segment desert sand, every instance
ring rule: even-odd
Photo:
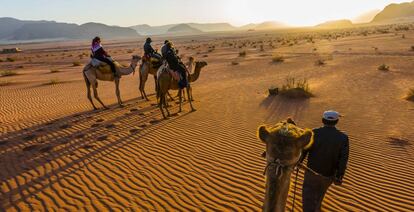
[[[256,129],[261,123],[273,124],[291,116],[301,127],[315,128],[321,126],[321,114],[328,109],[338,110],[344,115],[338,127],[350,136],[350,158],[343,186],[331,186],[322,205],[325,211],[414,211],[413,177],[414,169],[414,103],[402,99],[414,82],[414,51],[410,51],[414,40],[414,30],[372,34],[332,32],[338,39],[327,39],[314,32],[293,32],[289,34],[277,32],[258,32],[205,35],[201,37],[178,37],[173,39],[184,58],[192,56],[209,64],[201,73],[200,79],[192,85],[196,111],[191,113],[188,104],[184,104],[184,111],[164,121],[156,104],[153,79],[149,78],[146,89],[151,101],[140,100],[138,88],[138,74],[121,78],[121,95],[126,104],[124,108],[117,107],[114,84],[110,82],[99,82],[98,90],[103,101],[112,107],[108,110],[93,111],[86,96],[86,91],[81,72],[84,64],[88,62],[88,42],[61,42],[19,45],[23,53],[0,56],[4,61],[8,57],[16,58],[15,62],[0,62],[0,70],[16,70],[17,75],[0,78],[0,208],[6,211],[86,210],[95,211],[112,210],[179,211],[260,211],[263,203],[265,180],[263,173],[265,161],[261,156],[265,145],[256,138]],[[288,76],[308,80],[314,97],[309,99],[288,99],[278,96],[268,96],[268,88],[282,85]],[[142,40],[102,41],[111,55],[123,64],[128,64],[132,54],[142,54]],[[301,184],[304,174],[300,171],[295,210],[301,211]],[[273,55],[283,55],[284,62],[272,62]],[[293,189],[291,185],[287,208],[292,206]],[[389,71],[377,70],[382,63],[391,67]],[[318,59],[324,60],[326,65],[314,65]],[[157,47],[165,38],[155,37]],[[175,112],[179,109],[174,103],[170,111]],[[247,51],[245,56],[239,57],[240,51]],[[73,66],[73,62],[80,62],[83,66]]]

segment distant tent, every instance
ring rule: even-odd
[[[17,53],[22,52],[22,50],[18,48],[12,48],[10,49],[3,49],[1,53],[5,54],[10,53]]]

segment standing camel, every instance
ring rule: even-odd
[[[98,82],[97,80],[106,81],[114,81],[116,89],[116,95],[118,100],[118,104],[122,107],[122,101],[121,101],[119,85],[120,81],[120,77],[114,77],[114,75],[110,69],[109,65],[105,64],[98,67],[93,67],[90,63],[85,66],[83,70],[83,74],[87,89],[87,97],[91,103],[95,111],[97,109],[92,100],[90,89],[91,85],[93,90],[95,99],[105,108],[108,108],[104,104],[100,99],[97,92]],[[135,72],[135,68],[142,57],[134,55],[132,58],[131,63],[129,67],[122,67],[119,63],[115,62],[116,70],[119,76],[124,75],[128,75]]]
[[[139,88],[141,95],[142,99],[147,99],[145,100],[149,101],[145,91],[145,85],[149,75],[150,74],[154,76],[155,88],[157,91],[157,74],[158,68],[153,65],[150,61],[143,61],[139,71]]]
[[[179,112],[183,111],[182,110],[182,99],[181,92],[182,94],[182,89],[180,89],[178,85],[178,81],[173,78],[170,73],[171,72],[164,70],[166,69],[164,65],[160,68],[158,75],[158,79],[157,83],[158,88],[157,93],[157,98],[159,98],[159,107],[161,111],[164,118],[166,118],[164,111],[162,107],[164,107],[167,112],[168,116],[170,116],[170,112],[168,111],[168,107],[167,103],[166,96],[167,95],[169,90],[178,90],[179,92]],[[203,67],[207,66],[207,62],[203,61],[200,61],[195,63],[195,70],[193,74],[189,76],[189,82],[193,82],[197,80],[201,71]],[[186,89],[187,93],[187,96],[191,96],[190,91],[191,87],[189,85]],[[196,111],[195,110],[192,105],[192,101],[189,101],[190,105],[192,111]]]
[[[294,121],[290,118],[271,127],[260,126],[258,130],[258,136],[266,145],[266,157],[267,165],[265,169],[266,179],[266,190],[263,211],[270,212],[281,212],[285,211],[286,202],[289,190],[290,180],[291,174],[294,168],[298,164],[302,151],[309,148],[313,143],[313,132],[308,129],[302,129],[296,126]]]

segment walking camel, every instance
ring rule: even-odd
[[[149,74],[153,75],[155,84],[155,88],[157,91],[157,75],[158,67],[154,67],[154,65],[150,62],[152,61],[143,61],[139,71],[139,88],[141,95],[142,99],[147,99],[145,100],[149,101],[145,91],[145,86],[146,82],[148,79]]]
[[[86,84],[87,90],[87,97],[91,103],[95,111],[97,109],[92,100],[90,88],[92,87],[94,93],[94,97],[103,107],[107,109],[107,108],[101,100],[98,95],[97,89],[98,85],[98,80],[105,81],[115,81],[116,95],[118,100],[118,104],[122,107],[122,101],[121,101],[119,85],[120,81],[120,77],[114,77],[114,75],[110,69],[109,65],[105,64],[98,66],[100,67],[95,67],[90,63],[84,67],[83,72],[83,76]],[[135,67],[136,69],[138,63],[141,59],[141,56],[133,55],[132,59],[129,67],[122,67],[119,63],[115,62],[116,70],[119,76],[128,75],[135,72]]]
[[[164,66],[162,66],[158,74],[157,86],[158,86],[157,94],[157,98],[159,98],[159,107],[164,118],[166,118],[163,108],[164,107],[167,112],[167,115],[170,116],[170,111],[169,113],[166,97],[168,93],[169,90],[178,90],[179,92],[179,112],[183,111],[182,110],[182,99],[181,92],[182,94],[182,89],[180,89],[178,85],[178,81],[173,78],[169,72],[164,70]],[[203,67],[207,66],[207,62],[203,61],[197,61],[195,64],[195,70],[193,74],[189,75],[188,80],[189,82],[193,82],[197,80],[199,77],[200,72]],[[187,96],[192,96],[191,92],[191,88],[189,85],[186,89],[187,93]],[[192,101],[189,101],[190,105],[192,111],[196,111],[195,110],[192,105]]]
[[[309,148],[313,143],[313,132],[308,129],[302,129],[296,126],[295,122],[290,118],[271,127],[264,126],[260,126],[258,130],[258,136],[266,145],[266,157],[267,165],[265,169],[266,179],[266,187],[265,198],[263,207],[263,211],[270,212],[281,212],[285,211],[286,202],[289,190],[291,173],[298,162],[300,158],[302,151]]]

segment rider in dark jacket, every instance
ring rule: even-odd
[[[152,40],[151,38],[147,38],[145,43],[144,46],[144,54],[149,57],[152,58],[150,57],[157,58],[159,60],[161,59],[161,55],[155,51],[151,45]]]
[[[165,55],[163,55],[167,62],[169,66],[169,68],[173,70],[174,71],[178,71],[181,77],[181,79],[179,82],[179,87],[182,89],[188,86],[187,77],[187,70],[185,66],[181,61],[179,57],[176,55],[176,51],[173,47],[172,43],[170,42],[169,41],[166,45],[167,49],[166,50]]]

